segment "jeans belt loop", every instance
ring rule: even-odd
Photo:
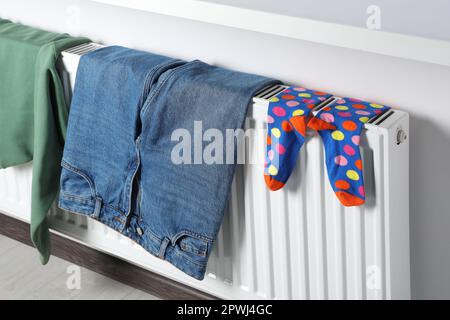
[[[159,258],[164,259],[165,254],[168,244],[169,246],[170,241],[171,240],[165,237],[166,238],[163,238],[158,255]]]
[[[97,219],[99,218],[102,206],[102,199],[98,197],[96,197],[95,202],[95,206],[94,211],[92,215],[93,218]]]

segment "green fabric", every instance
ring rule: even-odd
[[[48,32],[0,19],[0,169],[33,161],[31,217],[31,238],[41,255],[42,264],[47,264],[50,254],[50,235],[48,227],[47,214],[58,192],[59,184],[60,165],[66,130],[68,115],[68,109],[65,102],[62,84],[57,71],[56,65],[60,52],[65,49],[90,41],[85,38],[75,38],[68,35]]]

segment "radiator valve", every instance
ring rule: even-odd
[[[405,131],[401,128],[398,128],[397,131],[397,136],[396,134],[397,140],[397,145],[398,145],[402,143],[407,140],[407,135]]]

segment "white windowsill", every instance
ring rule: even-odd
[[[195,0],[92,0],[92,1],[135,9],[166,15],[259,32],[318,43],[359,50],[396,57],[424,62],[450,66],[450,41],[445,41],[387,32],[370,30],[363,28],[271,13],[260,11]]]

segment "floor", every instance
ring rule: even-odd
[[[141,300],[156,300],[156,297],[113,280],[84,268],[79,267],[56,257],[51,257],[50,262],[45,266],[41,265],[35,249],[4,236],[0,235],[0,299],[103,299],[126,300],[132,299]]]

